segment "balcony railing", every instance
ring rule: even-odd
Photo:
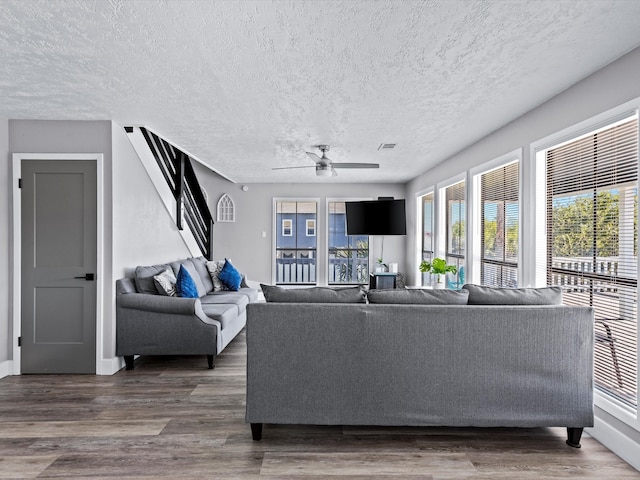
[[[595,319],[594,331],[595,337],[595,347],[594,378],[596,388],[635,408],[637,404],[637,273],[637,257],[580,257],[566,258],[554,257],[548,273],[550,285],[561,286],[563,291],[563,303],[567,305],[590,305],[594,307]]]
[[[277,249],[276,268],[276,284],[316,284],[316,265],[315,250],[303,249]],[[346,258],[329,258],[328,283],[333,284],[368,284],[369,278],[369,262],[368,257],[350,257]]]
[[[361,257],[356,256],[352,257],[342,257],[330,258],[328,264],[329,265],[328,280],[328,284],[368,284],[369,280],[369,261],[368,256]]]

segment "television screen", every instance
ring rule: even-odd
[[[388,200],[384,200],[349,202],[345,202],[346,210],[347,235],[406,235],[406,218],[405,199],[393,200],[395,199]]]

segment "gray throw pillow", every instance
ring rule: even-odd
[[[468,300],[469,292],[464,290],[412,289],[391,289],[387,290],[369,290],[368,295],[369,303],[374,304],[409,304],[432,305],[466,305]]]
[[[366,296],[363,288],[359,286],[342,288],[320,287],[304,288],[291,288],[289,289],[275,286],[260,284],[267,302],[290,303],[365,303]]]
[[[464,284],[463,289],[469,291],[469,295],[468,304],[473,305],[562,305],[562,291],[560,287],[524,288],[502,288],[482,286],[470,284]]]
[[[207,261],[204,257],[195,257],[191,259],[194,266],[205,289],[207,293],[213,290],[214,288],[211,278],[206,265]]]
[[[172,267],[166,264],[161,265],[145,266],[137,266],[135,270],[135,278],[136,290],[141,293],[157,295],[158,293],[153,277]]]

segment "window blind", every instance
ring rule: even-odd
[[[465,254],[465,234],[466,216],[465,193],[465,180],[456,184],[450,186],[445,189],[446,215],[446,260],[448,264],[454,265],[459,269],[464,266]]]
[[[564,303],[570,305],[592,305],[595,311],[595,388],[637,409],[637,210],[638,188],[638,125],[636,118],[546,151],[547,193],[547,284],[562,286]]]
[[[481,175],[480,181],[481,211],[481,283],[484,285],[502,287],[518,287],[518,249],[519,227],[519,162],[514,162]]]

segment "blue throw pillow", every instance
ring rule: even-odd
[[[190,298],[199,298],[197,288],[195,283],[191,276],[183,265],[181,265],[177,276],[176,287],[177,292],[179,297]]]
[[[242,275],[238,271],[231,263],[228,259],[225,259],[225,263],[222,269],[218,275],[218,277],[223,284],[231,291],[239,291],[242,279]]]

